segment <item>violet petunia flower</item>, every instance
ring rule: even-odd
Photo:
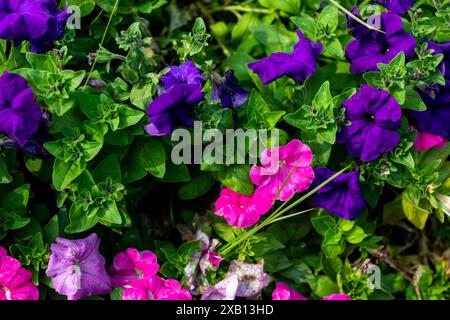
[[[0,246],[0,300],[39,300],[39,291],[32,281],[32,273],[21,266],[20,262],[14,258],[8,255],[6,249]]]
[[[313,206],[322,208],[342,218],[349,220],[354,220],[362,213],[366,206],[366,205],[359,181],[359,168],[356,172],[348,173],[343,173],[334,179],[316,192],[312,197]],[[316,188],[337,173],[329,169],[318,166],[315,169],[316,178],[310,188]]]
[[[413,117],[417,125],[419,131],[424,132],[447,139],[450,139],[450,123],[448,120],[450,117],[450,108],[448,107],[450,104],[450,41],[443,43],[436,43],[428,42],[430,49],[434,50],[434,54],[444,54],[444,58],[443,63],[439,66],[440,70],[444,77],[446,82],[444,86],[440,85],[436,85],[430,92],[426,92],[418,91],[421,97],[427,107],[427,111],[410,111],[411,116]]]
[[[157,262],[157,257],[153,252],[146,250],[140,252],[134,248],[129,248],[124,251],[119,253],[114,257],[112,266],[110,268],[111,282],[112,286],[116,288],[125,286],[139,279],[155,276],[159,269],[159,265]]]
[[[295,290],[291,289],[284,283],[280,282],[276,284],[276,287],[272,294],[272,300],[309,300]]]
[[[296,30],[297,34],[299,38],[299,42],[294,47],[294,51],[291,53],[278,52],[272,54],[268,57],[256,62],[251,63],[247,66],[259,76],[262,81],[266,85],[275,80],[285,75],[293,79],[298,82],[302,82],[315,73],[317,66],[317,57],[322,53],[323,45],[312,41],[307,38],[302,34],[301,30]]]
[[[218,75],[213,75],[212,84],[212,99],[215,103],[220,101],[222,108],[230,108],[234,109],[244,104],[248,100],[249,93],[240,86],[238,85],[238,81],[234,74],[234,71],[230,69],[226,73],[225,77],[221,77]]]
[[[183,84],[196,85],[201,91],[202,87],[202,81],[207,80],[202,75],[201,71],[189,60],[178,66],[169,66],[169,72],[161,77],[161,87],[163,92],[167,92],[172,90],[175,85]]]
[[[260,159],[262,166],[253,165],[250,171],[250,177],[253,183],[259,187],[255,190],[255,195],[260,198],[267,197],[274,199],[278,192],[279,194],[277,200],[285,201],[292,197],[295,193],[299,193],[307,189],[314,179],[314,172],[311,166],[313,155],[310,147],[295,138],[285,146],[269,148],[262,152]]]
[[[377,64],[381,63],[385,64],[389,64],[400,52],[404,52],[406,60],[413,58],[415,54],[416,41],[414,37],[407,32],[403,30],[402,20],[400,16],[393,14],[383,14],[372,17],[373,21],[380,21],[379,29],[385,32],[385,33],[369,29],[362,25],[353,22],[350,17],[349,26],[353,26],[352,35],[356,38],[348,44],[346,48],[346,55],[350,62],[352,72],[356,74],[360,74],[371,71],[379,71]]]
[[[219,197],[215,205],[215,214],[224,218],[229,225],[240,228],[247,228],[257,223],[261,216],[269,212],[273,204],[273,197],[268,196],[261,193],[254,193],[253,196],[247,196],[236,192],[229,188],[224,188],[221,192]]]
[[[4,0],[0,2],[0,39],[12,40],[17,44],[25,40],[30,41],[33,52],[42,53],[50,49],[54,40],[59,40],[63,35],[65,25],[70,14],[69,10],[60,11],[55,0],[43,0],[39,1],[31,0]]]
[[[5,134],[17,142],[20,147],[27,145],[30,139],[38,130],[42,117],[43,113],[36,101],[32,88],[28,86],[26,79],[19,75],[10,73],[5,70],[3,74],[0,78],[0,132]]]
[[[177,280],[171,279],[166,280],[156,276],[154,276],[137,280],[125,287],[122,296],[123,300],[193,300],[188,290],[182,289],[180,284]]]
[[[341,144],[346,144],[348,153],[354,157],[358,157],[364,162],[369,162],[378,158],[379,156],[392,150],[397,146],[400,140],[400,136],[398,130],[401,126],[401,107],[395,99],[387,92],[381,89],[377,89],[363,84],[360,91],[347,100],[343,102],[342,106],[345,107],[345,115],[347,120],[351,121],[351,125],[347,126],[343,126],[337,136],[337,142]]]
[[[52,283],[55,290],[62,295],[66,295],[69,300],[75,300],[94,295],[102,295],[111,292],[111,285],[110,278],[105,269],[105,258],[100,254],[99,249],[100,240],[95,233],[83,239],[73,240],[58,237],[55,243],[51,245],[51,253],[47,270],[46,275],[52,279]]]
[[[194,123],[191,113],[193,107],[204,99],[201,81],[205,80],[200,71],[192,62],[188,61],[179,66],[172,66],[167,74],[161,77],[161,93],[149,106],[147,111],[151,124],[144,127],[147,133],[154,136],[162,136],[171,134],[175,126],[182,125],[192,127]]]
[[[378,3],[388,9],[389,13],[400,14],[404,14],[408,12],[412,7],[414,4],[416,0],[374,0],[374,2]]]

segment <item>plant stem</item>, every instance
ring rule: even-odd
[[[285,216],[274,219],[269,223],[271,224],[284,220],[292,218],[302,214],[310,212],[319,209],[317,208],[311,208],[306,210],[298,212]]]
[[[220,7],[216,9],[213,9],[212,12],[222,11],[226,11],[245,12],[255,13],[268,14],[273,13],[273,11],[269,9],[257,8],[252,8],[236,5],[232,5],[230,6]]]
[[[5,63],[7,60],[6,54],[5,52],[7,47],[6,42],[7,41],[1,40],[0,51],[0,58],[2,63]]]
[[[333,4],[335,6],[340,10],[355,20],[359,23],[370,29],[381,33],[386,34],[384,31],[377,28],[367,23],[349,11],[335,0],[329,0],[329,2]]]
[[[115,14],[117,10],[120,0],[116,0],[116,1],[110,16],[105,30],[101,41],[99,45],[99,50],[98,48],[97,53],[103,46],[104,41],[113,17]],[[87,84],[88,84],[95,67],[96,66],[97,56],[96,56],[92,65],[86,81],[83,88],[86,88]]]

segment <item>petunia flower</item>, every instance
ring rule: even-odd
[[[429,42],[429,49],[433,49],[435,54],[444,54],[444,60],[440,67],[440,70],[444,76],[446,82],[444,86],[440,85],[436,85],[430,93],[419,91],[421,97],[428,109],[424,111],[410,111],[411,116],[414,118],[419,131],[424,132],[447,139],[450,139],[450,123],[448,120],[450,116],[450,108],[447,107],[450,105],[450,41],[445,43],[435,43]]]
[[[375,0],[373,1],[380,4],[383,6],[388,9],[389,13],[399,14],[403,14],[407,13],[409,9],[411,9],[414,4],[416,0]]]
[[[296,30],[297,34],[299,38],[299,42],[294,47],[294,51],[291,53],[278,52],[272,54],[268,57],[256,62],[251,63],[247,66],[257,74],[264,84],[268,84],[273,81],[285,75],[293,79],[298,82],[303,82],[306,78],[310,77],[315,73],[317,66],[316,58],[322,53],[323,45],[319,43],[316,43],[306,38],[300,30]]]
[[[347,120],[351,121],[351,125],[347,126],[343,126],[337,136],[337,142],[341,144],[346,144],[347,150],[350,155],[354,157],[358,157],[364,162],[369,162],[375,160],[381,155],[394,149],[400,141],[400,137],[398,130],[401,126],[401,107],[395,99],[387,92],[381,89],[377,89],[366,85],[362,85],[360,92],[356,93],[349,99],[343,102],[342,106],[345,107],[345,115]]]
[[[447,140],[440,136],[438,136],[425,132],[423,132],[417,131],[417,135],[415,140],[414,142],[414,146],[415,150],[420,151],[425,151],[434,147],[441,148],[445,147]]]
[[[201,91],[202,87],[202,81],[207,80],[202,75],[200,70],[189,60],[178,66],[170,66],[168,73],[161,77],[161,85],[163,92],[167,92],[172,90],[176,85],[183,84],[196,85]]]
[[[366,206],[359,180],[359,169],[355,172],[341,174],[316,192],[312,197],[313,206],[322,208],[342,218],[350,220],[354,220],[362,213]],[[337,173],[329,169],[319,166],[315,168],[316,178],[310,188],[315,188]]]
[[[43,115],[42,111],[36,102],[32,88],[27,85],[27,80],[19,75],[10,73],[5,70],[3,74],[0,78],[0,132],[5,134],[17,142],[21,148],[28,144],[30,139],[37,131]]]
[[[276,284],[276,287],[272,294],[272,300],[309,300],[295,290],[291,289],[284,283],[280,282]]]
[[[271,208],[273,204],[273,197],[264,196],[262,193],[257,193],[255,192],[253,196],[247,196],[238,193],[229,188],[224,188],[221,192],[219,197],[215,205],[215,215],[223,217],[227,221],[229,225],[241,228],[247,228],[257,223],[262,215],[268,212]]]
[[[227,277],[215,285],[207,288],[205,292],[202,296],[201,300],[235,300],[238,287],[239,283],[237,275],[232,275]]]
[[[124,251],[119,253],[114,257],[112,266],[110,267],[111,283],[113,287],[122,287],[139,279],[155,276],[159,269],[159,265],[157,262],[157,257],[153,252],[146,250],[140,252],[134,248],[129,248]]]
[[[323,300],[352,300],[350,296],[346,294],[331,294],[333,295],[323,297]]]
[[[403,29],[402,21],[400,16],[393,14],[384,14],[373,17],[373,21],[380,21],[379,29],[385,32],[385,33],[369,29],[360,24],[348,23],[355,27],[352,33],[355,39],[348,44],[346,48],[346,56],[350,62],[352,73],[360,74],[371,71],[379,71],[377,64],[381,63],[385,64],[389,64],[400,52],[404,52],[406,60],[413,58],[415,54],[416,39]]]
[[[269,197],[274,198],[281,189],[281,191],[277,199],[282,201],[286,201],[296,193],[300,193],[308,188],[314,179],[314,172],[311,166],[313,155],[310,148],[299,140],[294,139],[285,146],[269,148],[262,152],[260,159],[262,166],[255,165],[251,168],[250,177],[253,183],[258,186],[254,194],[260,198]]]
[[[145,278],[137,280],[132,283],[127,285],[124,290],[122,296],[123,300],[193,300],[188,290],[182,289],[180,284],[177,280],[171,279],[166,280],[154,275],[153,277]]]
[[[213,75],[212,82],[212,100],[215,102],[220,101],[223,108],[230,108],[234,109],[242,105],[247,101],[249,94],[248,92],[238,85],[238,79],[234,76],[234,71],[230,69],[226,73],[225,77],[221,77],[217,75]]]
[[[39,292],[36,286],[32,282],[32,273],[22,267],[20,262],[12,257],[7,255],[7,250],[0,246],[0,300],[38,300],[39,296]]]
[[[55,243],[51,245],[51,253],[47,270],[46,275],[52,278],[52,283],[55,290],[62,295],[66,295],[69,300],[75,300],[94,295],[102,295],[111,292],[110,278],[105,269],[105,258],[100,254],[99,249],[100,240],[95,233],[83,239],[73,240],[58,237]]]
[[[270,280],[270,276],[264,272],[264,260],[262,260],[256,264],[249,264],[244,262],[240,260],[233,260],[230,265],[228,270],[227,277],[237,276],[238,280],[238,285],[236,293],[236,296],[246,298],[251,300],[257,298],[261,293],[262,289],[268,286]]]
[[[161,136],[171,134],[175,125],[184,125],[192,127],[194,122],[191,115],[192,108],[204,99],[204,95],[196,84],[177,84],[168,92],[164,93],[158,97],[149,105],[147,113],[150,119],[151,123],[145,127],[146,132],[154,136]]]
[[[50,49],[53,41],[60,39],[63,35],[65,25],[70,15],[69,9],[60,11],[55,0],[42,0],[38,1],[32,0],[4,0],[0,2],[0,39],[13,40],[17,44],[25,40],[30,41],[33,52],[42,53]]]

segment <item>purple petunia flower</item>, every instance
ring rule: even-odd
[[[69,300],[77,300],[89,296],[106,294],[111,292],[111,287],[110,278],[105,269],[105,258],[100,254],[99,249],[100,240],[96,234],[92,234],[84,239],[74,240],[70,240],[63,238],[57,238],[56,243],[52,244],[48,267],[46,271],[46,275],[52,278],[52,283],[55,290],[59,293],[67,296]]]
[[[359,168],[356,172],[350,173],[345,173],[341,174],[315,193],[312,197],[313,205],[324,209],[336,215],[345,219],[352,220],[356,219],[362,212],[366,206],[365,202],[359,181]],[[316,179],[313,183],[312,188],[315,188],[337,173],[329,169],[319,166],[315,168]]]
[[[323,45],[319,43],[316,43],[308,39],[302,34],[301,30],[296,30],[297,34],[299,38],[299,42],[294,47],[294,51],[291,53],[278,52],[272,54],[268,57],[248,65],[249,68],[258,75],[264,84],[268,84],[273,81],[285,75],[299,82],[303,82],[306,78],[310,77],[315,73],[317,65],[316,58],[322,53]]]
[[[446,82],[445,86],[437,85],[433,89],[428,92],[418,91],[421,97],[427,107],[427,111],[410,111],[411,116],[415,119],[418,129],[422,132],[428,133],[448,139],[450,138],[450,123],[448,120],[450,117],[450,108],[448,107],[450,104],[450,42],[442,43],[436,43],[428,42],[429,48],[435,50],[434,54],[444,54],[444,62],[439,66],[440,70],[444,76]]]
[[[366,28],[366,27],[351,20],[348,24],[352,29],[352,35],[356,38],[348,44],[346,48],[346,55],[349,60],[351,65],[351,69],[353,73],[359,74],[371,71],[379,71],[377,64],[381,63],[388,64],[401,52],[405,52],[405,58],[408,60],[414,57],[416,44],[416,39],[407,32],[403,30],[402,21],[400,16],[393,14],[382,14],[373,17],[373,21],[380,21],[380,28],[384,33]],[[353,10],[354,13],[358,15],[357,11]]]
[[[415,1],[416,0],[374,0],[374,2],[378,3],[388,9],[389,13],[400,14],[405,14],[414,5]]]
[[[202,81],[206,80],[202,75],[200,70],[189,60],[178,66],[170,66],[169,69],[170,69],[168,73],[161,77],[161,85],[163,92],[167,92],[173,89],[175,85],[183,84],[196,85],[201,91],[202,87]]]
[[[401,108],[397,101],[387,92],[381,89],[377,89],[366,85],[361,85],[361,91],[355,94],[349,99],[343,102],[342,106],[346,108],[345,114],[347,120],[353,122],[348,126],[343,126],[337,136],[337,142],[341,144],[346,144],[348,153],[354,157],[358,157],[364,162],[369,162],[377,159],[380,155],[388,152],[394,149],[400,141],[400,136],[397,131],[401,126]]]
[[[147,113],[150,119],[151,124],[144,127],[147,133],[154,136],[161,136],[170,134],[173,130],[174,126],[179,125],[193,126],[194,122],[191,115],[192,108],[204,99],[201,81],[206,79],[201,75],[200,71],[192,62],[188,61],[179,66],[171,66],[169,72],[161,78],[161,95],[152,101],[148,108]]]
[[[30,41],[33,52],[44,52],[50,49],[53,41],[59,39],[63,36],[65,25],[70,14],[69,10],[60,11],[55,0],[43,0],[39,1],[31,0],[4,0],[0,2],[0,39],[12,40],[18,43],[25,40]]]
[[[230,69],[226,73],[225,77],[221,77],[217,75],[213,75],[212,88],[212,98],[214,102],[220,101],[223,108],[235,108],[242,105],[247,101],[249,94],[248,92],[238,85],[238,79],[234,76],[234,71]]]
[[[0,132],[5,134],[17,142],[20,147],[24,147],[28,144],[30,139],[37,131],[42,118],[42,111],[36,102],[32,88],[28,86],[26,79],[16,74],[12,74],[5,70],[3,74],[0,78]]]

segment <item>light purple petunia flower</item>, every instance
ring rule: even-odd
[[[249,68],[258,75],[264,84],[268,84],[273,81],[285,75],[299,82],[303,82],[306,78],[310,77],[315,73],[317,65],[316,58],[322,53],[323,45],[319,43],[316,43],[308,39],[302,34],[301,30],[296,30],[297,34],[299,38],[299,42],[294,47],[294,51],[291,53],[278,52],[272,54],[267,58],[248,64]]]
[[[343,102],[342,106],[346,108],[345,115],[347,120],[351,121],[351,125],[347,126],[343,126],[337,136],[337,142],[341,144],[346,144],[348,153],[354,157],[358,157],[364,162],[369,162],[375,160],[381,155],[394,149],[400,141],[400,137],[398,130],[401,126],[401,108],[397,101],[387,92],[381,89],[377,89],[366,85],[361,85],[361,91],[355,94],[349,99]]]
[[[205,292],[200,300],[235,300],[239,282],[237,275],[228,276],[214,286],[210,286]]]
[[[234,71],[230,69],[226,73],[225,77],[221,77],[217,75],[213,75],[212,88],[212,100],[215,102],[221,101],[222,108],[230,108],[234,109],[242,105],[247,101],[249,94],[248,92],[238,85],[238,79],[234,76]]]
[[[102,295],[111,292],[111,285],[110,278],[105,269],[105,258],[100,254],[99,249],[100,240],[95,233],[86,238],[77,240],[71,240],[63,238],[57,238],[56,243],[52,244],[48,267],[46,271],[46,275],[52,278],[52,283],[55,290],[62,295],[66,295],[69,300],[75,300],[94,295]]]
[[[356,38],[348,44],[346,48],[346,55],[350,62],[352,72],[356,74],[360,74],[371,71],[379,71],[377,64],[381,63],[385,64],[389,64],[400,52],[404,52],[406,60],[413,58],[415,53],[416,41],[414,37],[407,32],[403,30],[402,20],[400,16],[393,14],[382,14],[371,18],[374,22],[379,20],[380,24],[379,28],[386,33],[382,33],[375,30],[371,30],[360,24],[355,22],[350,18],[348,24],[352,29],[352,35]],[[354,8],[353,14],[360,15]]]
[[[3,74],[0,78],[0,132],[5,134],[17,142],[21,148],[28,144],[30,139],[37,131],[42,118],[42,111],[36,102],[32,88],[28,86],[26,79],[16,74],[12,74],[5,70]]]
[[[405,14],[414,4],[416,0],[375,0],[373,1],[380,4],[383,6],[388,9],[389,13],[400,14]]]

